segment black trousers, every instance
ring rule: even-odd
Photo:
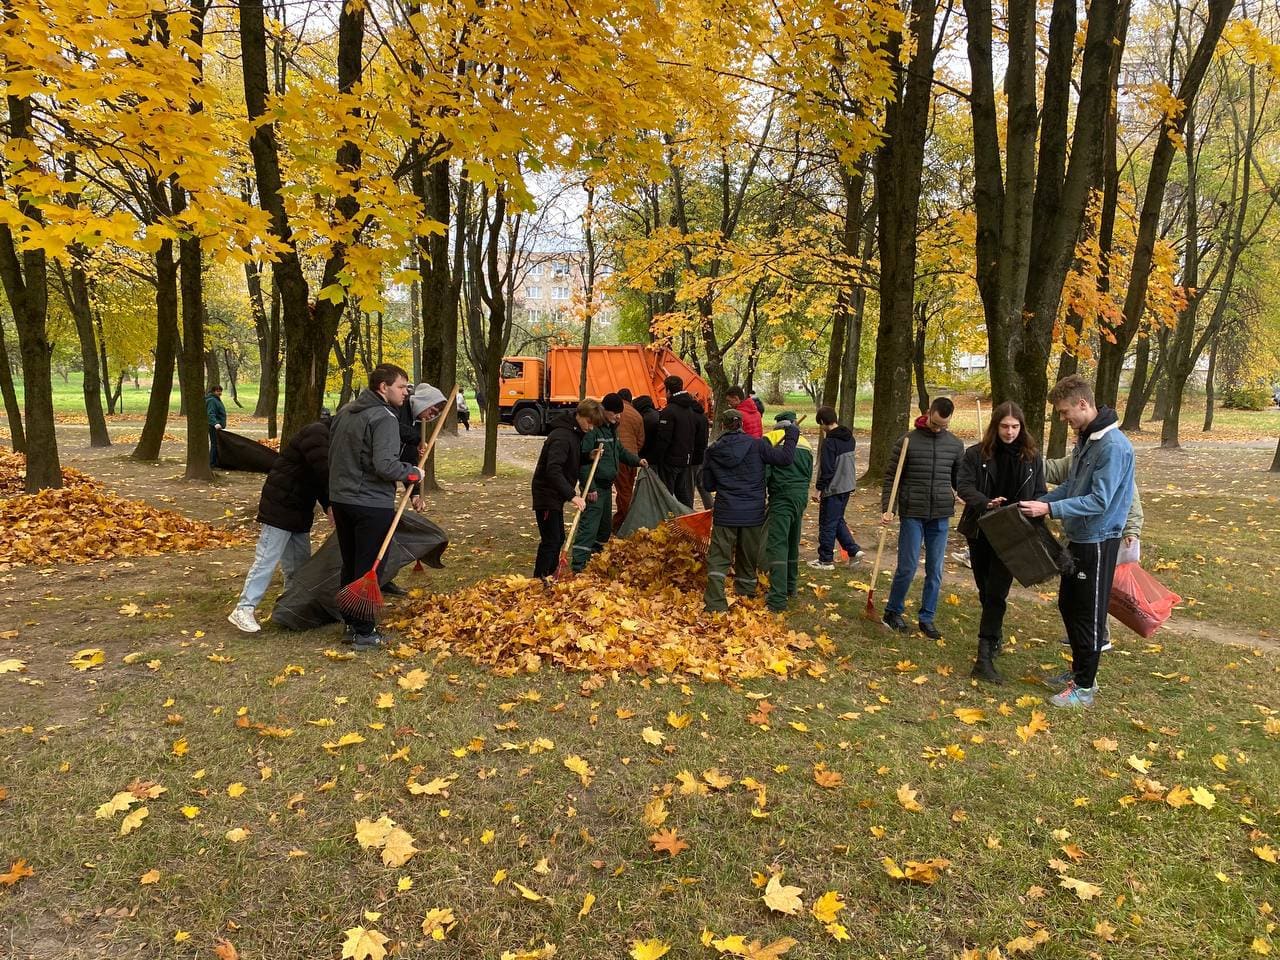
[[[668,489],[679,501],[692,510],[694,506],[694,490],[692,470],[688,465],[669,465],[663,464],[660,469],[660,476],[664,484]]]
[[[1003,621],[1007,608],[1007,600],[1013,579],[1012,575],[998,556],[986,537],[980,533],[977,539],[968,539],[971,565],[981,604],[981,617],[978,634],[980,640],[988,640],[998,645],[1002,642]]]
[[[362,578],[372,567],[383,540],[395,517],[395,509],[331,503],[342,559],[341,587]],[[359,634],[366,635],[374,631],[376,624],[373,620],[366,620],[343,613],[344,622]],[[384,571],[381,564],[378,571],[379,583],[383,580]]]
[[[1072,651],[1072,669],[1076,686],[1083,688],[1094,687],[1101,649],[1106,639],[1106,622],[1116,563],[1121,537],[1096,543],[1069,543],[1068,547],[1075,562],[1075,573],[1061,578],[1059,596],[1059,607]]]
[[[565,534],[563,510],[534,510],[540,537],[535,561],[534,578],[544,578],[554,575],[557,571],[559,556],[565,543]]]

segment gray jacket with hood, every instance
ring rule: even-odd
[[[416,465],[400,461],[401,444],[398,418],[395,410],[377,393],[366,387],[359,396],[336,414],[331,423],[329,457],[329,496],[331,503],[378,508],[394,508],[398,486],[416,472]]]

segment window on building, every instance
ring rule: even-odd
[[[570,292],[567,286],[560,285],[552,287],[552,298],[555,300],[568,300],[570,297]]]
[[[526,296],[530,299],[538,299],[542,297],[542,291],[540,286],[534,285],[526,288]]]
[[[568,276],[569,268],[567,264],[563,263],[555,263],[552,268],[553,277],[558,278],[562,278]]]
[[[542,275],[542,265],[539,263],[534,263],[529,269],[528,276],[534,278],[540,278]]]

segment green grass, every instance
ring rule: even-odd
[[[458,660],[379,654],[336,661],[337,627],[301,634],[238,635],[224,620],[252,550],[248,549],[5,574],[4,607],[19,635],[1,641],[0,656],[27,660],[27,673],[0,675],[0,852],[29,860],[37,873],[0,895],[3,941],[14,957],[209,957],[216,937],[233,941],[242,957],[338,957],[346,928],[371,926],[402,945],[397,956],[492,958],[549,940],[564,958],[626,957],[632,939],[656,937],[672,943],[671,958],[716,957],[698,942],[703,929],[765,941],[795,937],[787,958],[948,956],[970,946],[989,951],[1043,926],[1050,936],[1035,958],[1245,957],[1255,936],[1274,945],[1262,904],[1276,902],[1278,870],[1252,854],[1280,832],[1276,717],[1278,653],[1227,647],[1166,630],[1147,644],[1126,633],[1102,664],[1099,706],[1088,714],[1057,714],[1040,702],[1049,691],[1020,679],[1061,663],[1060,625],[1052,605],[1013,601],[1003,688],[976,687],[967,679],[977,612],[967,592],[942,605],[938,620],[946,641],[889,635],[859,618],[866,593],[845,575],[806,576],[791,624],[828,633],[838,646],[823,675],[729,686],[619,673],[594,690],[559,670],[500,677]],[[512,469],[482,483],[469,456],[441,463],[446,486],[427,510],[455,535],[446,571],[400,578],[414,589],[443,590],[532,564],[526,473]],[[398,869],[354,842],[355,820],[385,813],[412,834],[421,852]],[[128,837],[93,811],[138,777],[167,787]],[[1146,800],[1130,758],[1150,763],[1150,780],[1213,791],[1213,809]],[[692,847],[673,859],[651,851],[642,809],[667,791],[668,821]],[[776,869],[805,892],[802,916],[769,913],[751,875]],[[891,880],[880,863],[946,857],[952,865],[931,888]],[[842,893],[851,943],[836,943],[806,909],[827,889]],[[1247,525],[1246,508],[1233,500],[1199,535],[1208,550],[1224,553],[1230,525]],[[735,782],[704,797],[680,796],[676,774],[717,768]],[[1187,502],[1154,495],[1147,511],[1153,531],[1186,522]],[[423,937],[419,924],[432,907],[451,907],[460,923],[442,944]],[[1060,886],[1054,859],[1103,892],[1086,902]],[[86,645],[106,651],[104,668],[77,673],[65,661]],[[412,797],[404,786],[456,774],[447,797]],[[238,714],[294,732],[282,740],[235,726]],[[812,779],[818,761],[843,774],[843,786],[821,790]],[[576,753],[597,771],[588,788],[562,764]],[[431,674],[421,692],[407,693],[396,681],[413,667]],[[1016,729],[1042,709],[1051,728],[1024,741]],[[904,783],[919,791],[920,813],[903,810],[895,793]],[[775,708],[767,728],[747,722],[763,694]],[[250,500],[257,484],[235,478],[218,492]],[[352,730],[366,742],[331,753],[323,745]],[[747,777],[765,785],[764,816],[756,816]],[[983,722],[965,726],[952,713],[961,706],[984,710]],[[1222,573],[1240,588],[1256,576],[1234,564]],[[139,470],[132,483],[187,489]],[[665,733],[661,748],[641,740],[645,725]],[[692,715],[684,730],[667,725],[668,711]],[[243,844],[224,839],[234,826],[251,831]],[[521,898],[513,881],[539,892],[541,902]],[[587,917],[577,916],[588,892],[598,899]],[[153,868],[160,882],[138,883]]]

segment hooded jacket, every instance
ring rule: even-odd
[[[315,505],[318,501],[323,508],[328,509],[330,420],[327,416],[302,428],[283,446],[265,480],[260,497],[257,519],[260,523],[295,533],[309,531],[313,523]]]
[[[565,503],[575,496],[580,464],[580,447],[584,434],[572,413],[560,412],[549,420],[550,431],[543,444],[532,479],[532,505],[534,510],[562,511]]]
[[[365,387],[356,399],[340,410],[332,421],[330,433],[329,470],[329,496],[332,503],[379,508],[394,508],[397,486],[417,473],[416,465],[401,461],[399,424],[395,410],[375,391]]]
[[[633,405],[636,411],[641,415],[644,429],[644,442],[639,451],[640,456],[656,465],[659,461],[657,456],[659,439],[658,435],[660,414],[650,397],[644,396],[636,398]]]
[[[624,447],[619,441],[616,429],[613,425],[605,423],[586,433],[580,444],[579,480],[584,484],[591,468],[592,453],[598,445],[602,449],[592,484],[593,490],[604,491],[611,487],[616,479],[619,461],[635,467],[639,465],[639,458]]]
[[[980,532],[978,519],[987,512],[989,502],[996,494],[996,467],[994,459],[983,457],[980,443],[971,446],[965,452],[958,472],[956,492],[966,502],[957,531],[969,539],[976,539]],[[1045,462],[1038,454],[1032,462],[1018,460],[1017,494],[1009,502],[1038,499],[1046,493]]]
[[[225,405],[219,396],[211,392],[205,396],[205,403],[208,426],[226,428],[227,424],[227,415]]]
[[[657,428],[656,459],[663,465],[670,467],[685,467],[702,464],[707,446],[708,424],[704,409],[699,402],[686,391],[681,391],[670,398],[668,404],[660,411]]]
[[[770,465],[766,471],[766,481],[768,493],[771,501],[775,498],[790,498],[797,501],[802,505],[807,502],[812,475],[813,461],[812,449],[805,437],[801,434],[796,441],[793,461],[788,465]],[[775,447],[784,442],[789,431],[780,427],[765,434],[763,439]]]
[[[1066,480],[1054,489],[1039,499],[1050,504],[1050,515],[1061,520],[1065,534],[1072,543],[1093,543],[1121,537],[1135,489],[1134,455],[1131,443],[1119,429],[1115,411],[1107,406],[1099,409],[1097,417],[1079,434]]]
[[[855,452],[856,441],[849,427],[838,425],[827,433],[820,447],[819,469],[816,487],[823,497],[850,493],[857,489]]]
[[[793,424],[786,428],[781,445],[774,446],[766,440],[749,437],[740,430],[727,432],[707,448],[702,480],[707,489],[714,493],[713,524],[729,527],[754,527],[762,525],[766,518],[766,465],[789,466],[794,461],[799,431]]]
[[[758,438],[764,436],[761,412],[752,398],[747,397],[734,408],[742,414],[743,424],[742,429],[747,435]]]
[[[929,429],[927,416],[920,416],[915,422],[915,429],[909,433],[908,452],[899,487],[896,511],[900,517],[928,520],[952,517],[955,509],[955,486],[958,480],[959,465],[964,453],[964,447],[960,440],[947,430],[936,433]],[[887,513],[895,473],[904,437],[896,443],[887,463],[881,498],[881,511]]]
[[[1144,510],[1139,490],[1135,482],[1132,500],[1122,533],[1122,537],[1132,537],[1140,539],[1144,522]],[[1065,482],[1070,470],[1073,457],[1070,451],[1066,457],[1044,460],[1045,479],[1047,483],[1056,485]]]

